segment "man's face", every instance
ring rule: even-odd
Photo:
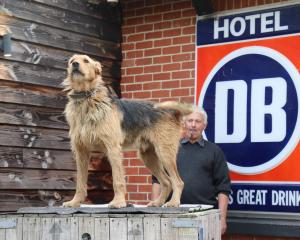
[[[203,130],[206,128],[206,124],[204,121],[203,117],[200,113],[196,112],[193,112],[193,113],[187,116],[185,121],[187,132],[187,136],[190,140],[195,141],[201,138]]]

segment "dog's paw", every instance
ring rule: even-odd
[[[108,204],[108,208],[123,208],[127,206],[126,201],[112,201]]]
[[[80,207],[80,202],[79,202],[72,200],[70,201],[64,202],[62,206],[65,207],[70,207],[75,208]]]
[[[164,204],[162,202],[158,201],[150,201],[147,205],[147,207],[160,207]]]
[[[174,201],[170,200],[172,201],[167,202],[162,206],[165,207],[179,207],[180,206],[180,202],[176,201]]]

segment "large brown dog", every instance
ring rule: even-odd
[[[69,133],[71,141],[71,147],[76,159],[77,169],[77,183],[75,196],[71,201],[65,202],[63,206],[77,207],[85,200],[87,193],[88,162],[92,151],[98,151],[105,152],[110,162],[112,169],[114,196],[113,200],[109,203],[109,207],[116,208],[125,207],[125,182],[121,154],[122,147],[134,146],[139,149],[140,156],[153,174],[160,181],[162,188],[161,195],[157,200],[150,202],[148,206],[159,206],[176,207],[180,204],[181,193],[184,185],[177,171],[176,162],[176,157],[180,136],[180,115],[192,113],[192,108],[188,105],[181,104],[174,102],[168,102],[157,104],[146,101],[122,100],[111,96],[101,77],[102,70],[101,64],[84,55],[75,55],[69,59],[68,68],[68,76],[64,82],[65,90],[69,91],[68,96],[69,101],[65,110],[66,117],[70,127]],[[165,202],[172,189],[173,192],[170,202]]]

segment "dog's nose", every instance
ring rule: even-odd
[[[73,62],[72,65],[73,69],[78,69],[79,67],[79,63],[77,62]]]

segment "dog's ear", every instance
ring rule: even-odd
[[[100,62],[96,62],[94,63],[95,65],[95,71],[97,75],[101,75],[102,71],[102,66]]]

